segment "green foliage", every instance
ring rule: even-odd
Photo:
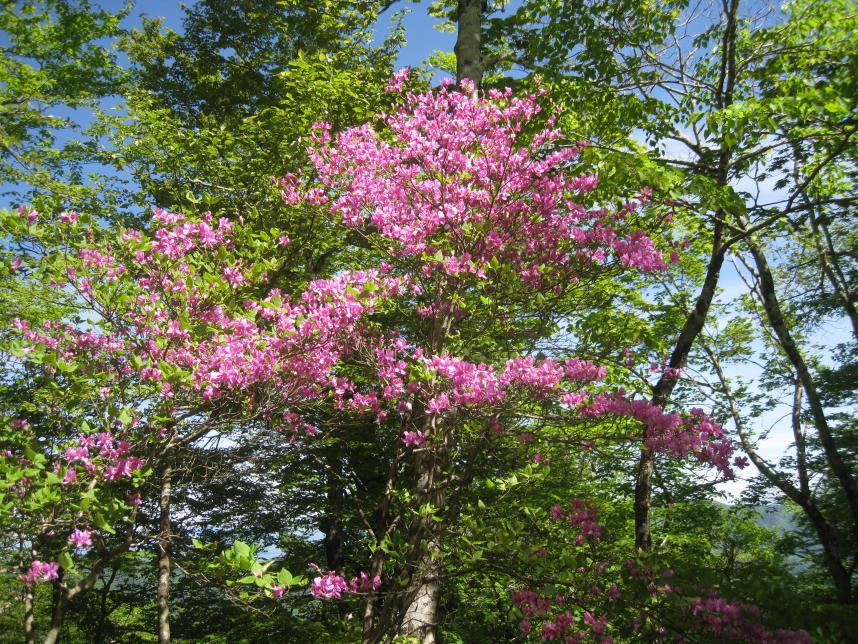
[[[122,74],[113,52],[102,44],[104,39],[114,38],[120,33],[119,22],[127,13],[127,8],[116,14],[95,7],[87,0],[61,0],[35,1],[3,0],[0,16],[0,30],[4,44],[0,59],[0,180],[5,186],[6,194],[26,198],[34,193],[46,194],[56,200],[56,205],[78,200],[87,193],[77,170],[69,165],[80,156],[82,146],[73,139],[80,127],[75,118],[93,106],[102,98],[117,92]]]

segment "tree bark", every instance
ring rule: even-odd
[[[435,644],[437,636],[437,611],[440,592],[440,577],[442,562],[440,553],[441,543],[440,536],[436,534],[421,543],[423,551],[414,574],[414,583],[407,593],[399,632],[406,637],[416,638],[420,644]]]
[[[24,610],[23,625],[23,629],[25,637],[25,644],[35,644],[34,607],[34,586],[29,584],[24,586],[23,604]]]
[[[403,597],[398,633],[407,637],[416,638],[420,644],[435,644],[437,637],[437,612],[442,566],[442,522],[436,521],[432,515],[426,516],[422,514],[415,519],[412,536],[410,561],[414,562],[409,586]],[[443,448],[438,444],[432,450],[417,455],[416,468],[418,479],[419,500],[421,507],[429,505],[435,513],[443,510],[445,499],[440,483],[441,473],[440,462],[443,456]]]
[[[799,463],[799,489],[791,481],[759,455],[751,441],[740,412],[739,405],[731,389],[718,357],[711,349],[704,344],[703,348],[712,363],[726,398],[744,450],[763,476],[802,509],[813,527],[823,551],[824,558],[837,594],[838,602],[845,604],[851,602],[851,585],[852,567],[846,568],[840,551],[838,535],[833,527],[819,509],[812,495],[805,465],[804,439],[799,423],[803,389],[800,381],[795,384],[793,400],[793,431],[796,438],[796,446]]]
[[[837,447],[834,437],[831,432],[823,405],[812,376],[802,354],[795,341],[784,317],[776,291],[773,275],[766,257],[761,248],[754,240],[750,240],[749,245],[757,271],[758,289],[766,315],[779,344],[792,365],[803,388],[820,441],[828,464],[832,472],[839,482],[845,495],[852,519],[853,530],[858,531],[858,486]]]
[[[99,619],[94,640],[95,644],[104,644],[106,636],[105,628],[108,617],[111,611],[108,611],[107,604],[110,590],[118,572],[118,568],[114,566],[111,571],[111,575],[107,581],[103,583],[99,605]]]
[[[673,350],[668,365],[672,369],[682,369],[686,366],[689,354],[696,340],[703,328],[716,291],[727,249],[724,245],[724,226],[720,220],[725,214],[720,211],[713,230],[712,249],[703,285],[696,301],[694,309],[687,317]],[[655,467],[655,454],[644,445],[641,450],[636,479],[634,512],[635,516],[635,543],[637,548],[648,552],[651,548],[650,516],[651,512],[652,480]],[[673,375],[662,375],[653,390],[652,403],[663,407],[667,404],[679,378]],[[644,428],[644,439],[648,434],[648,428]]]
[[[364,608],[364,612],[362,620],[362,644],[373,644],[379,640],[377,636],[381,629],[377,630],[375,622],[379,598],[376,591],[370,590],[366,598]],[[380,548],[373,553],[369,575],[371,579],[382,574],[384,553]],[[381,540],[376,538],[376,546]]]
[[[668,366],[674,369],[681,369],[685,367],[691,348],[702,330],[716,291],[727,249],[724,221],[728,214],[722,209],[717,211],[713,230],[712,249],[703,285],[692,313],[687,317],[670,358]],[[736,46],[739,0],[723,0],[725,27],[721,45],[720,71],[714,97],[717,108],[722,109],[732,104],[737,75],[736,58]],[[655,455],[643,445],[636,474],[634,508],[636,549],[650,552],[652,545],[650,522],[652,489],[652,480],[655,468]],[[728,185],[732,151],[722,141],[714,174],[718,186],[723,187]],[[663,407],[669,400],[678,380],[675,376],[663,375],[653,390],[652,403]],[[644,427],[644,441],[648,436],[648,428]]]
[[[172,465],[167,463],[162,472],[159,506],[160,514],[158,539],[156,544],[158,572],[157,592],[158,614],[158,630],[159,644],[170,644],[170,622],[169,599],[171,563],[170,557],[171,541],[172,536],[170,512],[172,475],[173,471]]]
[[[474,97],[480,88],[483,74],[481,48],[480,50],[483,0],[458,0],[457,18],[458,24],[457,38],[454,50],[457,63],[457,84],[461,86],[463,80],[468,79],[474,83]]]
[[[44,644],[57,644],[60,638],[66,610],[69,600],[67,592],[61,590],[58,600],[55,605],[52,615],[50,628],[44,641]]]
[[[111,560],[128,550],[131,544],[134,532],[137,508],[133,508],[129,521],[129,526],[124,541],[112,550],[103,550],[99,558],[88,575],[71,587],[60,586],[60,595],[52,616],[51,626],[43,644],[57,644],[62,628],[67,606],[74,598],[91,590],[97,582],[102,571]]]
[[[63,587],[62,585],[65,571],[61,567],[58,573],[58,577],[52,583],[52,614],[58,610],[60,602],[62,601]],[[61,637],[61,633],[58,633],[56,640],[57,644],[60,644]],[[62,614],[60,617],[60,623],[62,623]],[[63,612],[65,609],[63,606]]]

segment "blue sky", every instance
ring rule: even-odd
[[[415,2],[401,0],[383,15],[378,25],[378,38],[382,39],[389,31],[392,16],[398,11],[407,10],[404,22],[407,32],[408,43],[401,52],[398,60],[399,66],[417,66],[435,50],[452,51],[455,41],[455,34],[450,32],[441,32],[435,28],[436,20],[427,15],[431,0],[422,0]],[[189,0],[183,3],[176,0],[159,0],[151,1],[139,0],[122,25],[127,28],[139,27],[142,15],[150,18],[163,17],[165,26],[178,32],[182,31],[182,4],[192,6],[195,1]],[[122,0],[103,0],[98,4],[112,11],[119,11],[126,3]]]

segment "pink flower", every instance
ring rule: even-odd
[[[403,435],[403,441],[406,447],[410,447],[412,446],[416,447],[422,445],[426,440],[426,436],[424,432],[420,431],[406,431]]]
[[[29,224],[35,223],[39,217],[39,213],[35,209],[31,210],[22,205],[18,207],[17,212],[20,216],[25,218]]]
[[[88,530],[81,530],[75,529],[69,537],[69,543],[73,545],[76,548],[82,548],[92,546],[91,532]]]
[[[441,413],[450,407],[450,402],[447,394],[441,394],[427,401],[426,409],[428,413],[433,415]]]
[[[377,575],[370,580],[368,576],[365,572],[361,572],[359,577],[353,577],[349,584],[349,590],[354,593],[361,592],[367,592],[371,590],[377,590],[381,584],[381,578]]]
[[[310,591],[313,596],[318,599],[322,598],[327,599],[335,598],[340,600],[342,592],[349,590],[345,579],[338,575],[336,575],[334,571],[330,571],[323,576],[317,577],[312,581]]]
[[[616,584],[612,584],[608,592],[608,596],[611,602],[616,602],[620,597],[620,592]]]
[[[222,269],[222,274],[232,288],[236,288],[246,282],[246,280],[241,270],[237,267],[226,267]]]
[[[389,92],[401,92],[410,75],[411,70],[408,66],[394,73],[395,74],[389,80],[385,90]]]
[[[49,581],[58,578],[59,567],[57,563],[52,562],[46,563],[38,560],[34,560],[26,574],[19,577],[19,580],[28,585],[32,585],[41,580]]]
[[[16,271],[20,269],[24,260],[20,257],[16,257],[10,262],[10,266],[13,271]]]
[[[272,592],[276,598],[281,598],[286,590],[285,587],[276,584],[272,584],[271,588]]]

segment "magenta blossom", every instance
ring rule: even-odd
[[[348,586],[344,578],[335,574],[335,571],[329,571],[323,576],[317,577],[312,581],[310,591],[313,596],[318,599],[329,599],[333,598],[340,599],[343,592],[348,591]]]
[[[412,446],[416,447],[422,445],[426,440],[426,434],[421,431],[406,431],[403,435],[403,441],[406,447],[410,447]]]
[[[76,548],[81,548],[88,547],[92,545],[91,531],[75,529],[69,537],[69,543],[73,545]]]
[[[19,577],[19,580],[28,585],[32,585],[36,583],[40,580],[48,581],[53,580],[58,578],[59,567],[57,563],[53,562],[42,562],[38,560],[34,560],[26,574]]]

